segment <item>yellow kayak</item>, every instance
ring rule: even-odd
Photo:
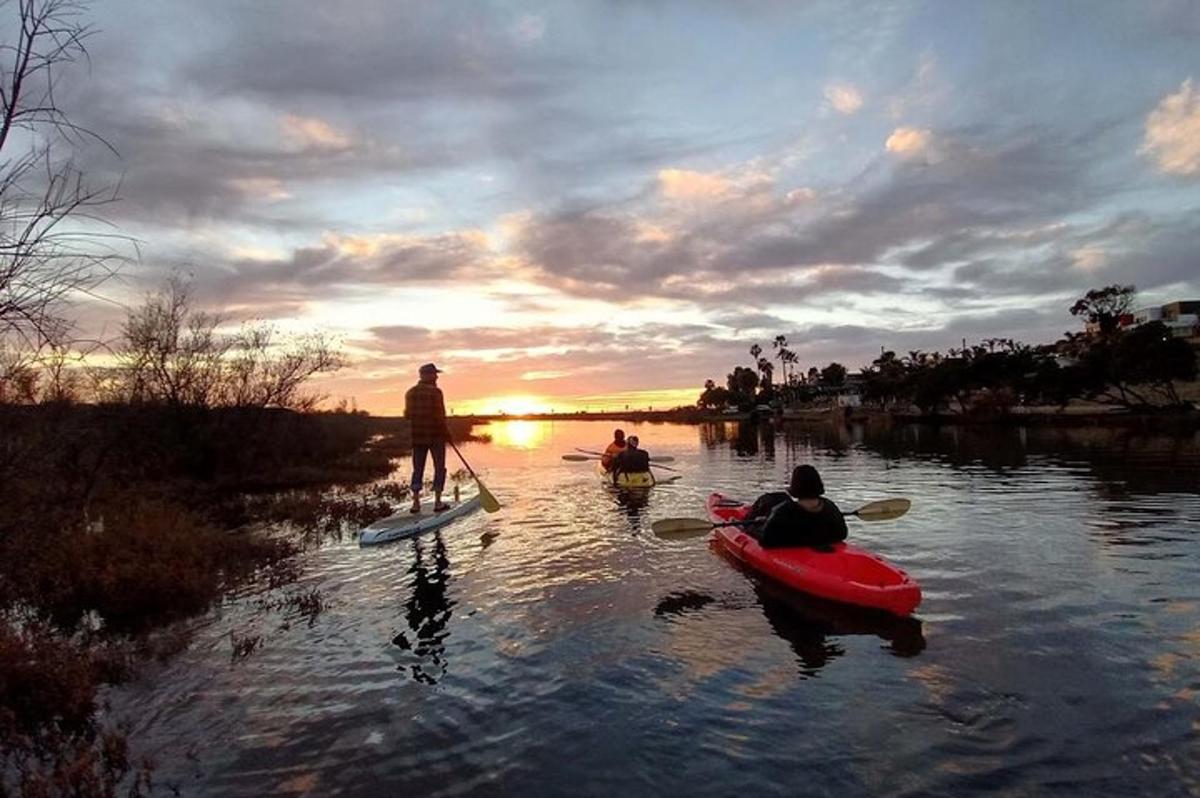
[[[616,484],[618,487],[641,488],[649,487],[655,484],[654,476],[648,472],[639,472],[623,473],[618,476]],[[608,484],[613,484],[612,476],[610,472],[604,470],[603,466],[597,461],[596,468],[597,472],[601,479]]]

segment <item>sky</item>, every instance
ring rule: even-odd
[[[940,350],[992,336],[1046,343],[1081,325],[1066,310],[1084,290],[1116,282],[1137,284],[1141,305],[1200,296],[1200,2],[1123,2],[669,2],[495,2],[102,0],[91,5],[90,60],[60,82],[59,103],[112,146],[82,145],[73,156],[93,184],[119,184],[120,201],[103,209],[107,224],[137,241],[137,257],[80,314],[85,324],[112,334],[127,307],[175,273],[191,280],[198,303],[238,320],[266,319],[288,332],[322,331],[337,339],[351,363],[319,388],[377,414],[398,413],[420,363],[436,361],[453,412],[665,406],[694,402],[704,381],[751,363],[748,347],[785,335],[804,369],[838,361],[855,370],[887,350]]]

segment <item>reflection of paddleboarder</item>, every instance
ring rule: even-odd
[[[419,513],[421,508],[420,495],[423,487],[426,458],[431,455],[433,466],[434,511],[440,512],[450,508],[440,500],[446,478],[445,456],[447,443],[450,439],[442,391],[437,386],[437,376],[440,371],[432,362],[421,366],[419,370],[419,382],[407,391],[405,397],[405,417],[410,423],[413,465],[413,471],[411,483],[412,502],[411,513]]]
[[[393,644],[404,650],[411,649],[414,655],[427,660],[439,670],[436,675],[426,671],[424,664],[411,664],[413,679],[433,685],[444,672],[445,638],[449,635],[448,626],[453,610],[454,602],[448,600],[446,588],[450,579],[450,564],[440,532],[435,535],[432,568],[425,562],[420,540],[414,538],[414,561],[409,571],[413,574],[412,591],[405,605],[405,615],[410,630],[414,633],[415,641],[411,643],[402,631],[393,638]]]

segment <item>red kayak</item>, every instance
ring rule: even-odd
[[[902,616],[910,614],[921,601],[921,589],[904,571],[891,565],[877,555],[845,543],[834,544],[828,552],[806,547],[795,547],[764,549],[738,525],[715,528],[715,538],[726,551],[756,571],[797,590],[827,599],[865,607],[880,609]],[[706,503],[709,518],[716,523],[741,520],[748,513],[749,506],[713,492]]]

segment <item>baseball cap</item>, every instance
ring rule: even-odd
[[[427,363],[419,367],[419,374],[441,373],[443,371],[438,368],[432,363]]]

